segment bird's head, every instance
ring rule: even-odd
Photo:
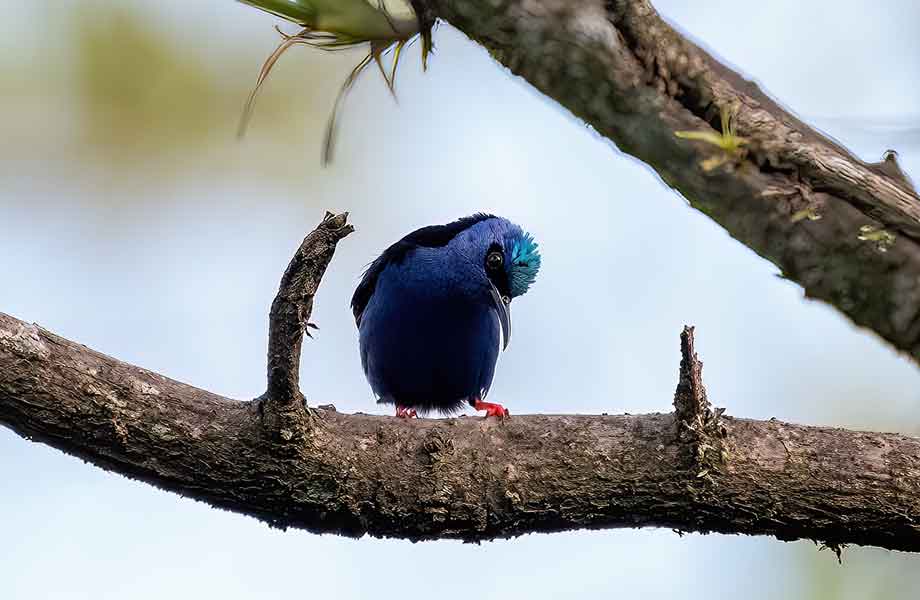
[[[476,215],[481,219],[463,232],[454,241],[467,257],[476,263],[477,271],[481,272],[488,284],[485,286],[498,311],[506,346],[510,338],[510,304],[513,299],[526,293],[535,280],[541,265],[541,258],[534,237],[506,219],[489,215]]]
[[[454,222],[463,227],[447,245],[452,251],[464,257],[465,261],[472,262],[474,271],[480,274],[504,299],[507,304],[513,299],[526,293],[535,280],[541,264],[541,258],[533,236],[517,225],[504,218],[486,214],[478,214]]]
[[[470,232],[480,236],[481,264],[483,272],[490,282],[497,289],[507,302],[526,293],[535,280],[541,264],[541,257],[533,237],[518,226],[504,219],[497,218],[484,222],[480,231]]]

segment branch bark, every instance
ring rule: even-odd
[[[277,527],[301,527],[311,531],[411,539],[457,538],[473,541],[568,529],[661,526],[683,531],[766,534],[785,540],[809,538],[836,548],[851,543],[920,552],[920,439],[892,434],[868,433],[730,418],[709,406],[689,327],[681,336],[682,359],[674,413],[627,416],[525,416],[502,420],[471,418],[414,420],[338,413],[331,407],[316,408],[316,417],[294,435],[284,435],[284,422],[265,421],[265,404],[304,410],[296,379],[299,339],[319,280],[338,239],[351,232],[343,217],[328,217],[306,238],[284,276],[272,313],[269,390],[278,390],[249,403],[227,399],[124,363],[0,313],[0,422],[24,437],[44,442],[99,466],[223,508],[258,517]],[[281,341],[293,340],[286,354]]]
[[[285,271],[270,311],[268,350],[268,383],[266,392],[258,399],[261,414],[268,430],[279,435],[285,440],[302,435],[311,415],[299,387],[299,372],[304,332],[310,337],[309,328],[316,326],[309,322],[315,295],[338,242],[355,230],[347,221],[348,213],[336,215],[327,211],[322,222],[304,239]]]
[[[920,362],[920,198],[890,151],[878,164],[859,161],[843,147],[809,127],[764,94],[756,85],[729,69],[664,22],[646,0],[412,0],[424,24],[441,17],[490,50],[492,56],[585,121],[627,153],[650,165],[667,184],[726,229],[731,235],[779,267],[784,277],[801,284],[807,296],[825,301]],[[727,156],[715,145],[675,137],[676,130],[721,133],[720,112],[732,111],[739,135],[748,140],[743,153]],[[711,169],[714,158],[724,164]]]

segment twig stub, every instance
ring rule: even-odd
[[[299,424],[305,423],[308,416],[305,400],[299,388],[299,369],[303,336],[309,323],[314,297],[339,241],[354,231],[354,227],[347,223],[348,213],[334,214],[327,211],[321,223],[306,236],[286,269],[270,311],[268,350],[268,383],[266,392],[259,400],[264,421],[269,429],[280,434],[284,440],[295,437]]]
[[[674,398],[675,416],[680,441],[687,445],[688,464],[695,472],[695,478],[705,478],[722,462],[722,439],[727,433],[720,421],[724,409],[712,409],[702,381],[702,362],[698,359],[694,347],[694,326],[685,326],[681,334],[681,358],[678,383]]]

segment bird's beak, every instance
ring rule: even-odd
[[[506,349],[510,341],[511,333],[511,325],[510,298],[502,296],[496,286],[490,282],[491,288],[491,295],[497,311],[501,327],[503,339],[503,343],[502,350]]]

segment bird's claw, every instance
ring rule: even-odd
[[[510,416],[510,412],[499,404],[486,402],[477,399],[474,404],[474,409],[478,411],[482,410],[486,411],[485,417],[497,417],[504,418]]]
[[[396,408],[396,417],[401,418],[409,419],[410,418],[417,418],[417,412],[413,409],[405,406],[397,405]]]
[[[312,332],[311,334],[310,329],[319,330],[319,328],[316,324],[309,322],[308,322],[305,327],[304,332],[306,336],[312,339],[313,337]]]

